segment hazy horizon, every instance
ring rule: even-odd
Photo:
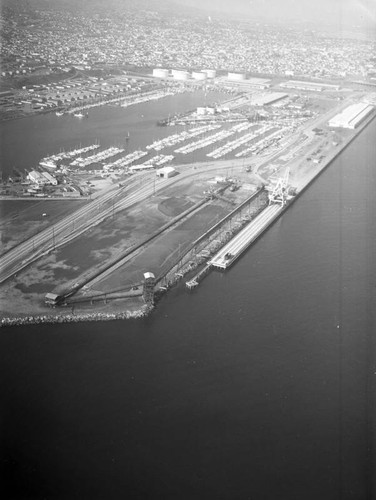
[[[308,23],[325,26],[331,25],[339,29],[347,29],[353,27],[365,28],[370,35],[376,36],[376,0],[260,0],[225,0],[170,0],[175,4],[207,11],[209,15],[217,13],[226,13],[243,16],[247,19],[275,23],[293,22]],[[163,0],[159,3],[164,4]]]
[[[360,27],[366,29],[370,35],[376,35],[376,0],[233,0],[178,0],[108,0],[104,2],[97,0],[25,0],[25,3],[31,7],[43,4],[58,5],[73,5],[77,8],[92,8],[99,6],[103,9],[116,7],[129,6],[143,8],[160,8],[164,10],[171,8],[192,8],[211,16],[222,13],[243,16],[245,20],[250,20],[275,23],[293,22],[298,23],[307,23],[325,26],[332,25],[338,28]],[[18,5],[12,1],[4,0],[3,5]]]

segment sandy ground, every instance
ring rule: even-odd
[[[29,200],[25,201],[13,200],[0,201],[0,228],[1,246],[0,255],[4,253],[13,247],[31,237],[84,205],[88,200]]]

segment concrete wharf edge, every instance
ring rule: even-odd
[[[248,243],[243,246],[239,253],[230,258],[227,266],[226,266],[221,269],[226,269],[232,265],[243,253],[263,235],[266,231],[304,192],[329,166],[361,133],[376,117],[376,113],[375,111],[360,124],[355,134],[346,140],[341,148],[333,154],[329,155],[327,159],[323,162],[322,166],[307,182],[288,203],[277,212],[271,219],[267,219],[263,228],[254,235],[252,235]],[[190,280],[186,284],[187,288],[192,289],[198,286],[202,278],[206,276],[212,267],[221,268],[213,263],[215,256],[207,262],[204,267],[205,271],[201,277],[201,270]],[[231,242],[236,238],[261,216],[265,209],[260,214],[236,235],[219,250],[216,255],[222,253],[224,248],[231,245]]]

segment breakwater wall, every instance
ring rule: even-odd
[[[40,324],[51,324],[74,323],[96,321],[109,321],[129,319],[138,319],[146,316],[152,311],[152,306],[148,305],[149,306],[144,306],[140,309],[135,311],[126,311],[115,313],[87,313],[48,315],[40,315],[20,317],[6,317],[1,319],[0,327],[29,325]]]

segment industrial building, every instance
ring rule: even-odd
[[[265,89],[270,88],[271,84],[271,80],[269,79],[260,78],[254,77],[250,77],[247,81],[250,86],[262,89]]]
[[[35,184],[40,185],[47,185],[45,184],[57,185],[57,181],[55,177],[54,177],[50,174],[46,172],[30,171],[27,176],[29,180]]]
[[[207,76],[208,75],[204,72],[192,72],[192,78],[196,80],[206,80]]]
[[[54,186],[58,184],[57,181],[57,179],[49,173],[47,172],[42,172],[42,176],[46,179],[46,184],[54,185]]]
[[[167,78],[169,75],[169,70],[167,69],[160,68],[156,68],[154,69],[153,70],[153,76],[159,78]]]
[[[189,76],[189,72],[181,70],[171,70],[171,74],[175,80],[188,80],[190,75]]]
[[[280,101],[288,97],[288,94],[280,92],[271,92],[273,93],[257,94],[252,96],[250,102],[252,105],[257,106],[263,106],[272,104]]]
[[[174,176],[178,173],[174,167],[168,166],[166,167],[161,168],[157,170],[156,169],[156,173],[157,177],[164,178],[170,178]]]
[[[362,103],[358,103],[351,105],[346,108],[340,113],[331,118],[328,123],[330,127],[338,127],[343,128],[354,129],[374,110],[374,106],[364,102]]]
[[[229,79],[227,80],[240,81],[244,81],[246,78],[246,74],[244,73],[235,73],[229,72],[227,78]]]
[[[317,91],[321,92],[325,90],[337,91],[341,88],[339,85],[327,84],[323,83],[300,81],[293,80],[289,80],[289,81],[280,83],[280,87],[287,88],[303,90]]]
[[[216,70],[213,70],[210,69],[206,70],[202,70],[202,72],[204,72],[207,76],[207,78],[215,78],[216,76]]]
[[[214,115],[216,111],[214,107],[208,106],[204,107],[197,107],[196,114],[199,115]]]

